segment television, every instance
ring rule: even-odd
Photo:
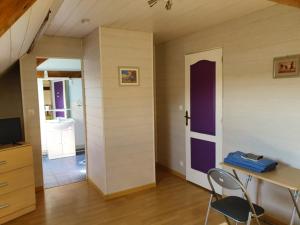
[[[20,118],[8,118],[4,119],[0,119],[0,145],[11,144],[18,144],[18,142],[22,141],[22,133],[21,122]]]

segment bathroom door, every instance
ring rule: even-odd
[[[63,81],[53,81],[53,96],[54,104],[56,112],[55,113],[56,118],[66,118],[66,113],[65,108],[66,104],[65,97],[65,82]]]
[[[210,190],[210,187],[207,178],[207,172],[212,168],[219,167],[219,164],[222,160],[222,49],[217,49],[184,56],[185,58],[185,69],[186,111],[186,176],[187,180]],[[221,193],[221,188],[216,190],[219,193]]]

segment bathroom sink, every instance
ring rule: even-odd
[[[46,121],[47,125],[47,127],[55,129],[65,129],[71,126],[73,126],[74,122],[74,120],[70,118],[71,119],[62,119],[48,120]]]
[[[47,151],[49,159],[53,159],[65,157],[74,156],[76,153],[75,140],[75,134],[74,127],[75,121],[72,119],[57,119],[55,120],[47,120],[46,123],[47,148]]]

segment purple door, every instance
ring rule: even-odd
[[[222,159],[222,138],[221,127],[222,107],[221,103],[222,97],[222,49],[218,49],[186,56],[186,120],[186,172],[187,180],[209,189],[209,185],[207,181],[207,172],[212,168],[218,167],[218,165]]]
[[[54,83],[54,93],[55,109],[58,110],[64,110],[65,108],[64,91],[64,81],[57,81],[55,82]],[[63,111],[59,111],[55,113],[56,115],[56,117],[65,117],[65,112]]]
[[[215,96],[216,88],[216,63],[211,61],[201,60],[196,63],[190,66],[190,113],[191,117],[190,124],[190,129],[192,132],[199,133],[207,135],[215,135],[215,116],[216,100]],[[193,138],[191,138],[191,167],[194,169],[204,173],[207,173],[209,169],[216,167],[215,158],[215,143],[204,140]]]

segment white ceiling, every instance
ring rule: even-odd
[[[174,4],[172,10],[166,11],[164,7],[165,2],[162,0],[152,8],[148,7],[147,0],[65,0],[46,32],[47,35],[78,37],[84,37],[100,25],[115,28],[143,31],[154,32],[157,43],[164,42],[202,29],[211,26],[252,13],[253,12],[276,4],[266,0],[173,0]],[[86,18],[91,19],[89,23],[82,24],[81,20]]]
[[[26,53],[35,37],[50,8],[53,8],[53,12],[57,11],[61,3],[61,0],[37,0],[28,11],[23,14],[9,30],[0,37],[0,75],[10,66],[18,60],[22,56]]]
[[[81,71],[81,60],[79,59],[63,59],[53,58],[49,58],[38,66],[37,67],[37,71]]]

